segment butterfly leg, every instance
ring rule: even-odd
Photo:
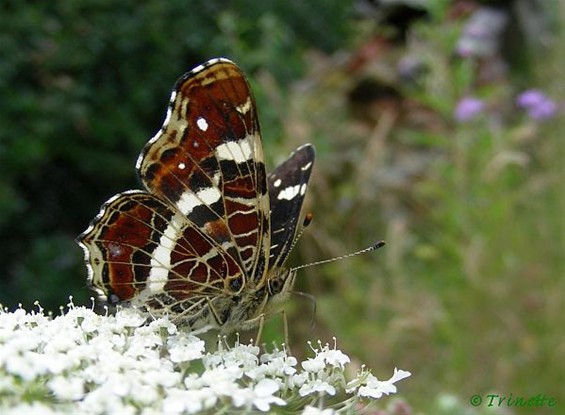
[[[287,315],[284,309],[277,312],[281,314],[283,322],[284,340],[284,344],[288,353],[290,353],[289,338],[289,328]],[[261,338],[266,316],[263,312],[257,317],[249,321],[252,325],[255,320],[259,321],[258,322],[258,327],[256,339],[254,343],[257,347],[258,346]]]
[[[262,313],[258,315],[258,316],[246,321],[241,328],[245,330],[251,329],[258,326],[256,338],[253,343],[258,346],[260,342],[266,318],[280,313],[282,317],[283,321],[284,339],[284,343],[286,350],[290,351],[289,344],[289,330],[288,319],[284,309],[271,313]]]
[[[289,331],[288,318],[286,313],[284,309],[280,310],[283,322],[284,340],[284,349],[286,349],[286,351],[287,355],[291,355],[290,345],[289,338]]]
[[[257,332],[255,340],[253,342],[255,346],[258,346],[261,339],[266,316],[263,312],[257,316],[251,319],[247,320],[242,324],[238,328],[242,330],[252,330],[257,328]]]
[[[206,297],[206,301],[211,314],[212,314],[213,318],[219,328],[220,327],[226,322],[224,321],[222,321],[215,308],[212,303],[210,298]]]
[[[283,321],[284,342],[284,346],[286,349],[288,354],[290,354],[289,337],[289,328],[287,315],[284,309],[282,309],[274,314],[280,313]],[[259,327],[256,344],[257,346],[259,341],[265,319],[265,314],[261,314],[258,318],[260,319],[259,323]]]
[[[259,321],[256,339],[255,340],[255,346],[259,346],[259,344],[262,333],[265,320],[265,314],[261,313],[257,318]]]

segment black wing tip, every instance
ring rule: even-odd
[[[315,156],[315,149],[314,145],[310,143],[306,143],[296,148],[294,152],[303,152],[308,154],[310,158],[314,158]]]
[[[373,251],[374,250],[384,247],[386,244],[387,243],[383,240],[381,240],[377,242],[372,246]]]

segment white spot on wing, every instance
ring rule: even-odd
[[[185,163],[182,163],[182,162],[178,164],[178,168],[181,170],[184,170],[186,167]]]
[[[227,142],[217,147],[215,151],[216,157],[220,160],[231,160],[237,163],[241,163],[246,162],[252,159],[252,149],[250,143],[249,136],[237,142]]]
[[[213,187],[209,187],[198,192],[197,194],[204,204],[208,205],[208,206],[219,200],[221,197],[221,193],[218,188]]]
[[[208,127],[208,125],[207,121],[203,117],[199,117],[196,122],[199,129],[203,131],[207,131]]]
[[[214,185],[215,186],[219,187],[220,182],[221,178],[221,174],[222,173],[218,172],[212,177],[212,182]]]
[[[299,193],[300,189],[300,185],[295,185],[297,186],[290,186],[284,189],[277,195],[277,199],[281,200],[283,199],[287,200],[291,200]]]
[[[115,258],[119,258],[122,254],[122,247],[120,244],[111,242],[113,243],[108,243],[107,249],[110,261],[111,260]]]
[[[150,262],[151,268],[147,281],[148,281],[147,288],[153,294],[164,291],[164,287],[168,280],[168,276],[171,266],[171,253],[175,245],[182,228],[181,224],[183,219],[181,213],[176,213],[171,219],[167,227],[164,231],[159,240],[159,244],[153,253],[152,258]]]
[[[243,115],[245,115],[251,109],[252,105],[251,97],[248,96],[246,102],[243,104],[239,106],[236,106],[236,110]]]
[[[277,179],[273,184],[274,187],[279,187],[281,184],[281,179]]]
[[[201,190],[195,194],[191,192],[185,192],[176,204],[179,209],[184,215],[189,215],[195,207],[203,204],[209,206],[217,201],[221,198],[221,193],[218,188],[214,187],[210,187]]]
[[[310,162],[309,162],[305,165],[300,168],[302,169],[300,170],[305,171],[311,168],[312,164],[311,160]]]
[[[307,186],[306,184],[302,184],[300,188],[300,195],[303,196],[304,196],[304,195],[306,191]]]

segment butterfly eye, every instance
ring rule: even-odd
[[[277,277],[270,279],[268,283],[269,291],[270,294],[273,295],[277,294],[281,292],[284,286],[284,280],[281,278],[277,276]]]

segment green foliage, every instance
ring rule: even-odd
[[[80,1],[65,0],[56,2],[24,3],[8,2],[1,6],[0,63],[0,175],[0,281],[1,303],[13,307],[20,301],[29,307],[37,298],[48,309],[56,309],[71,292],[78,303],[85,303],[89,294],[85,287],[81,252],[72,241],[99,209],[100,204],[114,193],[138,186],[134,171],[135,158],[144,144],[161,125],[171,87],[183,72],[214,56],[230,56],[252,75],[256,68],[268,69],[279,82],[287,82],[301,72],[303,49],[315,47],[330,52],[342,44],[348,29],[346,17],[348,2],[338,2],[330,8],[303,2],[191,1],[186,0],[106,3],[94,0]],[[265,110],[264,124],[281,121],[275,112]],[[318,12],[312,22],[307,18],[316,8]],[[264,102],[265,98],[259,91],[258,99]]]

